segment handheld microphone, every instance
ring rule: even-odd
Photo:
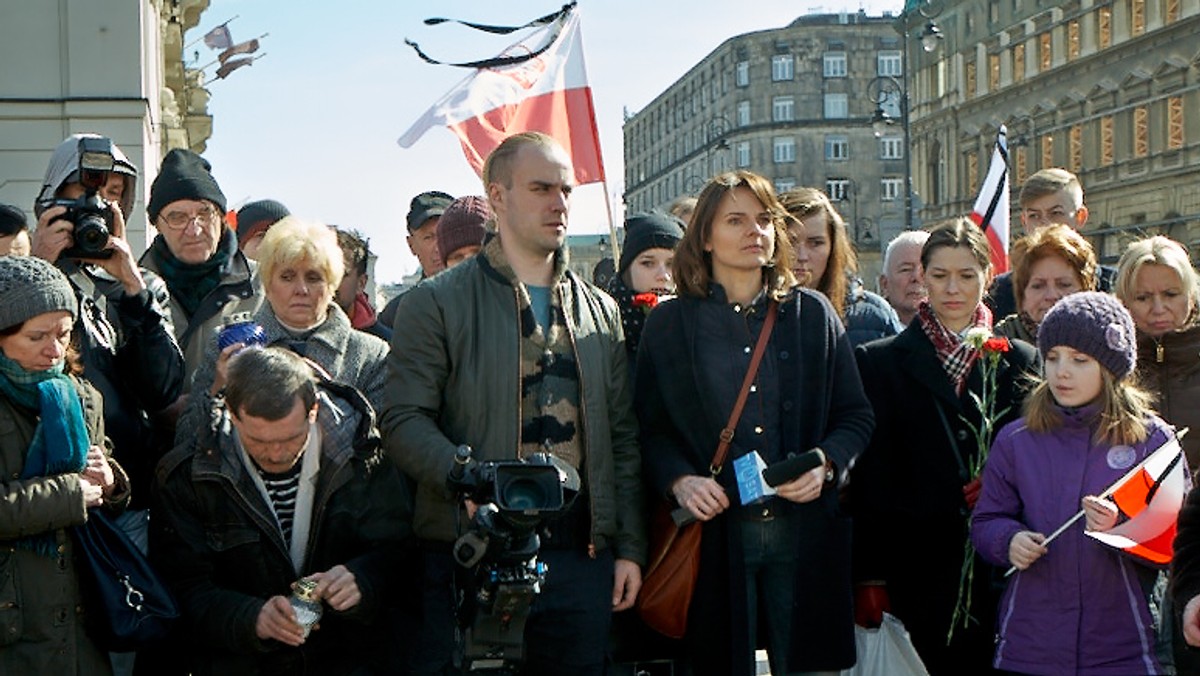
[[[821,455],[815,448],[802,453],[790,455],[785,459],[768,466],[762,471],[762,477],[766,484],[773,488],[796,479],[805,473],[823,464]]]

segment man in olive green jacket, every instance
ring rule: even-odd
[[[578,469],[583,488],[573,507],[551,524],[539,556],[550,564],[545,586],[535,601],[525,633],[525,674],[602,673],[611,612],[631,607],[639,589],[647,550],[640,464],[621,323],[613,300],[566,269],[565,230],[573,173],[566,153],[553,139],[535,132],[511,136],[488,158],[483,180],[495,217],[497,233],[477,256],[411,290],[400,304],[392,340],[381,425],[388,453],[418,484],[413,527],[425,550],[425,594],[416,674],[448,674],[453,641],[450,546],[468,520],[465,508],[445,486],[458,444],[471,445],[476,460],[511,460],[547,452]]]

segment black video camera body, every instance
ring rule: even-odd
[[[43,209],[58,206],[66,207],[66,212],[56,220],[65,220],[74,224],[73,237],[74,245],[62,252],[61,256],[79,259],[103,259],[112,257],[113,252],[107,248],[112,229],[112,215],[109,203],[98,195],[115,165],[111,139],[104,137],[84,137],[79,140],[79,181],[86,193],[76,199],[53,199],[42,202]]]

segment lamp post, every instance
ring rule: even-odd
[[[929,53],[936,51],[945,36],[934,20],[944,9],[944,0],[908,0],[904,11],[893,24],[894,29],[903,36],[903,56],[900,79],[887,75],[879,75],[868,84],[868,96],[876,106],[871,122],[876,138],[883,137],[897,122],[897,116],[902,127],[904,147],[904,222],[906,230],[914,230],[911,122],[911,102],[909,90],[910,46],[914,39],[918,40],[924,52]],[[919,33],[914,36],[910,21],[915,14],[925,20]],[[898,115],[890,114],[883,106],[895,97]]]

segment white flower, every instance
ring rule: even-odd
[[[981,349],[987,340],[992,337],[991,331],[985,327],[976,326],[968,329],[964,335],[963,341],[975,349]]]

